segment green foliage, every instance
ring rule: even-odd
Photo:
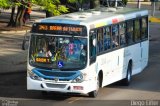
[[[11,0],[0,0],[0,8],[5,9],[6,9],[10,8],[12,4]]]
[[[68,8],[64,7],[66,6],[61,5],[60,0],[23,0],[27,3],[28,1],[32,3],[32,4],[36,4],[41,6],[42,8],[43,9],[48,11],[52,13],[54,14],[52,15],[61,15],[59,14],[68,12]],[[16,2],[12,2],[15,0],[0,0],[0,8],[5,9],[10,8],[14,5],[18,6],[23,5],[25,5],[21,3],[21,0],[17,0]],[[71,0],[71,2],[77,1],[75,0]]]
[[[60,0],[23,0],[27,3],[28,1],[31,2],[33,4],[35,4],[40,5],[43,10],[46,10],[52,13],[54,14],[52,15],[61,15],[59,14],[68,12],[68,8],[67,8],[63,5],[61,5]],[[21,3],[21,0],[0,0],[0,8],[6,9],[10,8],[15,5],[18,6],[23,5],[25,5]],[[68,2],[73,3],[77,2],[82,5],[84,3],[89,1],[87,0],[67,0]]]
[[[68,12],[68,8],[64,7],[66,6],[60,5],[61,4],[59,0],[32,0],[33,3],[34,1],[34,3],[39,5],[42,6],[42,9],[46,10],[52,13],[54,14],[52,15],[61,15],[59,14],[64,13]]]
[[[122,0],[122,1],[126,6],[128,1],[128,0]]]
[[[90,0],[68,0],[68,2],[73,3],[77,2],[81,4],[88,2]]]

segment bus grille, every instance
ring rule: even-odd
[[[50,76],[59,77],[70,77],[76,74],[76,72],[56,72],[52,71],[54,72],[48,71],[38,70],[40,73],[46,76]]]
[[[65,88],[66,86],[66,84],[56,84],[46,83],[46,86],[50,88]]]

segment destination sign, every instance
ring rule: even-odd
[[[34,24],[32,28],[32,32],[35,33],[43,33],[48,34],[46,33],[51,34],[59,34],[57,35],[61,34],[70,35],[81,36],[85,36],[87,35],[87,31],[85,26],[77,25],[60,24],[52,24],[42,23],[44,24],[40,23],[36,23],[38,24]]]
[[[44,25],[39,25],[38,28],[40,30],[47,30],[60,31],[69,31],[78,32],[82,32],[82,27],[72,27],[66,26],[62,27],[64,26],[50,25],[52,26]]]
[[[46,57],[36,57],[35,60],[37,63],[51,63],[51,59]]]

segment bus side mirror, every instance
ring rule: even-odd
[[[22,50],[24,50],[28,49],[30,36],[30,32],[26,32],[26,35],[25,33],[24,38],[22,42]]]
[[[93,46],[96,47],[96,39],[94,38],[92,42]]]

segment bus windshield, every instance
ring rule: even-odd
[[[31,35],[30,49],[29,56],[29,61],[30,65],[37,67],[51,69],[58,69],[66,71],[71,71],[81,69],[85,67],[87,62],[87,38],[68,36],[69,37],[59,36],[54,36],[38,35],[32,34],[34,35]]]

